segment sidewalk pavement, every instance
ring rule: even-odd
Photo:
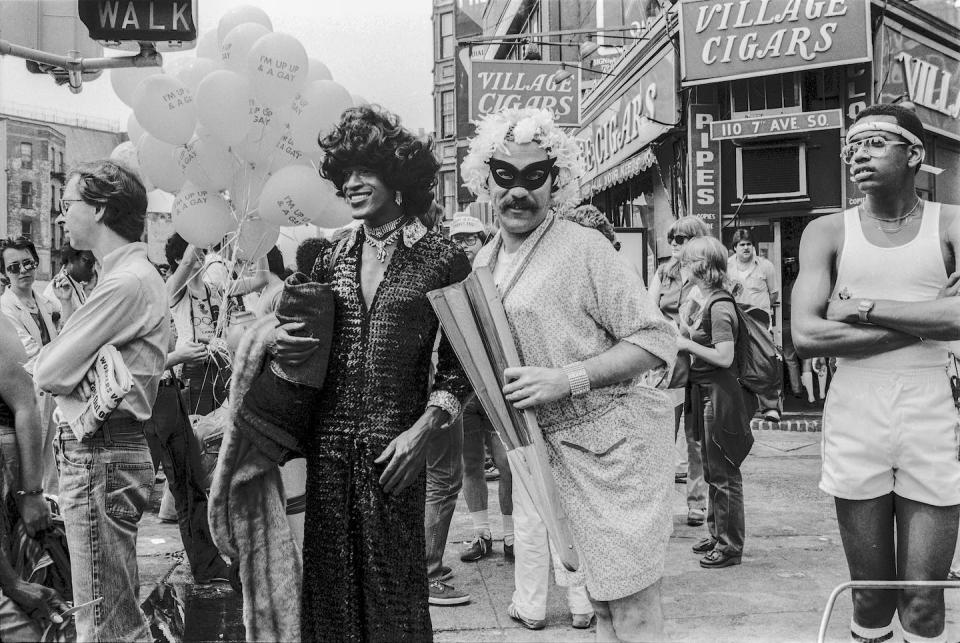
[[[832,589],[848,578],[831,498],[817,488],[820,460],[820,432],[758,430],[754,449],[743,466],[747,536],[742,565],[718,570],[701,569],[690,547],[707,533],[705,527],[687,527],[685,497],[682,485],[675,485],[674,532],[670,540],[662,589],[667,635],[671,641],[726,643],[783,641],[815,642],[823,608]],[[594,630],[572,630],[562,588],[551,586],[546,629],[537,632],[524,629],[505,614],[513,592],[513,566],[503,560],[501,541],[495,543],[493,555],[477,563],[462,563],[458,556],[472,537],[472,524],[461,498],[451,528],[445,563],[455,571],[450,583],[471,595],[470,605],[431,608],[436,641],[593,641]],[[142,599],[147,599],[147,609],[162,614],[180,601],[180,636],[187,639],[243,640],[240,600],[225,587],[194,588],[180,548],[176,526],[160,523],[152,513],[141,522],[139,554]],[[840,596],[828,632],[830,641],[849,641],[850,593]],[[947,591],[948,631],[954,641],[960,634],[960,591]],[[495,539],[503,537],[496,506],[496,482],[491,483],[490,516]],[[165,632],[154,630],[160,640],[180,640],[175,630]]]

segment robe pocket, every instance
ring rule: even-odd
[[[566,432],[563,439],[558,440],[561,446],[600,458],[604,457],[621,450],[627,444],[627,437],[618,431],[599,431],[592,427],[586,430],[574,430]]]

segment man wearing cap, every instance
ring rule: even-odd
[[[814,220],[804,231],[799,256],[800,272],[792,295],[792,327],[794,346],[802,356],[836,356],[838,366],[824,408],[821,489],[834,496],[838,522],[852,580],[944,580],[948,574],[960,517],[960,465],[957,440],[958,413],[947,371],[948,341],[960,339],[960,274],[955,272],[960,238],[960,207],[922,201],[914,187],[915,175],[924,159],[924,128],[914,112],[898,105],[875,105],[862,110],[847,135],[841,156],[865,197],[860,206]],[[943,591],[938,589],[908,588],[901,590],[853,590],[852,641],[891,641],[898,612],[905,642],[945,642]]]
[[[659,640],[664,636],[660,589],[666,546],[672,527],[672,406],[664,391],[636,385],[636,377],[651,369],[671,366],[677,353],[675,331],[653,304],[635,270],[620,258],[603,234],[558,217],[555,213],[579,204],[579,143],[556,124],[548,109],[509,109],[486,116],[479,124],[461,168],[464,183],[477,195],[491,202],[501,228],[477,256],[473,267],[488,266],[497,283],[523,366],[504,370],[504,398],[518,409],[534,409],[541,428],[563,509],[569,518],[587,588],[597,616],[597,640]],[[523,579],[517,574],[518,587],[508,614],[528,627],[543,626],[544,614],[531,612],[547,602],[534,594],[525,605],[519,601]],[[516,542],[517,569],[526,552]]]

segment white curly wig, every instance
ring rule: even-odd
[[[577,140],[557,125],[550,110],[535,108],[509,108],[487,115],[478,123],[475,136],[471,141],[468,152],[461,165],[461,176],[464,183],[481,201],[489,200],[490,194],[488,184],[490,173],[489,160],[497,150],[509,155],[505,142],[513,142],[520,144],[534,142],[547,152],[549,157],[557,159],[555,166],[558,170],[557,191],[553,193],[554,208],[565,209],[574,206],[581,201],[579,181],[583,171],[580,161],[580,148]]]

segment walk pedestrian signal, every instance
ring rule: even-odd
[[[156,47],[160,49],[187,49],[197,37],[196,0],[77,0],[80,19],[88,29],[90,38],[108,47],[129,49],[133,43],[142,42],[166,43],[167,47]]]

